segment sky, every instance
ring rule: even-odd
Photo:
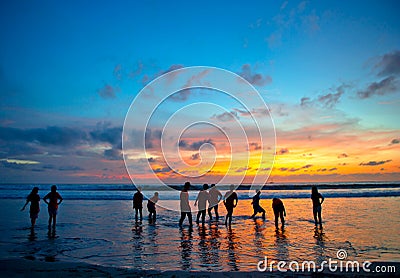
[[[125,166],[123,155],[130,159],[129,166],[136,167],[145,161],[161,181],[168,183],[181,183],[189,178],[195,183],[219,183],[226,175],[233,184],[243,174],[247,183],[261,172],[274,182],[331,182],[400,181],[400,26],[398,1],[257,1],[251,2],[231,1],[1,1],[0,6],[0,115],[0,183],[130,183],[131,179]],[[156,78],[171,71],[193,66],[204,66],[220,68],[237,74],[253,85],[268,107],[269,123],[273,122],[276,142],[260,143],[248,118],[249,114],[238,101],[216,90],[200,89],[178,92],[157,107],[146,130],[146,155],[139,157],[134,155],[136,149],[122,150],[122,136],[124,121],[135,98],[140,100],[133,108],[151,109],[151,98],[139,98],[140,92]],[[227,138],[222,131],[204,123],[181,131],[180,122],[167,126],[168,119],[180,110],[181,119],[195,120],[199,117],[216,123],[228,130],[235,123],[244,124],[247,140]],[[180,150],[168,158],[173,161],[168,165],[160,144],[166,125],[171,132],[181,132],[182,137],[175,140]],[[222,110],[211,108],[186,111],[184,107],[201,102],[216,103]],[[144,173],[137,182],[153,182]],[[265,161],[256,161],[262,152],[269,155]],[[164,92],[160,88],[152,97],[156,98]],[[250,113],[257,115],[259,107],[254,106]],[[183,161],[179,169],[170,166]],[[246,159],[246,152],[251,152],[251,160]],[[243,94],[243,99],[251,99],[250,95]],[[201,76],[199,83],[208,77]]]

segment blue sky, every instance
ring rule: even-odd
[[[382,150],[382,143],[400,139],[399,128],[400,21],[398,17],[398,1],[270,1],[243,2],[221,1],[214,2],[162,1],[4,1],[0,5],[1,42],[0,49],[0,142],[2,146],[0,172],[4,182],[32,182],[57,181],[62,170],[62,182],[127,182],[121,159],[105,155],[119,152],[118,139],[105,136],[109,132],[120,130],[126,113],[132,101],[145,84],[166,71],[184,66],[207,66],[220,67],[242,75],[258,89],[270,107],[276,124],[279,147],[298,146],[303,141],[293,139],[286,132],[309,132],[309,126],[340,125],[332,135],[340,141],[345,131],[352,131],[360,147],[370,142],[373,146],[362,148],[361,154],[354,155],[353,168],[340,170],[335,174],[345,179],[399,179],[399,155],[397,142]],[[69,145],[65,143],[51,144],[40,139],[39,133],[54,132],[47,127],[56,127],[74,137]],[[366,169],[354,169],[370,161],[389,166],[383,170],[378,169],[375,176],[365,176]],[[322,151],[321,166],[339,164],[333,157]],[[374,146],[379,149],[374,158],[369,156]],[[90,135],[92,131],[105,133],[99,138]],[[316,152],[325,146],[321,141],[315,145]],[[315,128],[314,138],[320,138],[319,129]],[[296,158],[288,157],[286,163],[291,164]],[[18,138],[18,134],[26,134],[23,140]],[[22,161],[35,161],[33,165]],[[277,160],[278,165],[286,162]],[[346,152],[339,149],[335,153]]]

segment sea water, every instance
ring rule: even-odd
[[[268,190],[263,191],[261,205],[267,212],[267,219],[258,218],[250,219],[252,208],[248,190],[238,190],[239,204],[235,210],[231,227],[225,227],[224,222],[225,210],[223,204],[219,204],[220,220],[197,224],[191,230],[186,219],[182,228],[178,227],[179,212],[157,207],[157,223],[149,222],[144,202],[144,220],[136,223],[132,208],[132,187],[117,185],[76,185],[75,190],[71,190],[72,185],[60,185],[58,190],[65,199],[60,206],[56,231],[49,232],[47,226],[48,219],[46,205],[41,201],[41,209],[35,230],[30,230],[29,209],[21,213],[25,198],[33,185],[1,185],[0,190],[0,207],[3,216],[0,225],[0,258],[23,258],[32,260],[85,262],[93,264],[140,269],[210,271],[257,271],[257,263],[266,257],[270,260],[290,262],[314,261],[319,264],[330,259],[337,259],[337,252],[343,249],[346,253],[346,260],[400,262],[400,220],[400,200],[397,187],[385,185],[380,187],[330,188],[319,190],[326,198],[322,208],[323,229],[316,228],[314,224],[309,189]],[[275,228],[271,203],[272,196],[280,196],[285,205],[287,213],[285,228]],[[173,206],[179,202],[174,194],[159,192],[163,202]],[[197,191],[189,191],[192,208]],[[40,196],[47,193],[47,185],[40,185]],[[192,214],[195,221],[196,212]]]

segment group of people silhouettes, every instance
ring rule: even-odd
[[[195,223],[199,224],[200,218],[204,226],[207,211],[210,220],[213,219],[212,211],[214,211],[216,221],[219,221],[218,205],[222,200],[226,210],[225,225],[231,225],[233,212],[238,203],[238,196],[232,184],[229,190],[223,195],[213,183],[209,188],[208,184],[204,184],[197,196],[194,205],[198,207],[198,211]],[[48,227],[55,229],[58,210],[58,206],[64,200],[57,191],[56,185],[52,185],[51,190],[43,199],[48,206],[48,212],[49,216]],[[192,218],[191,207],[189,203],[189,196],[190,182],[186,182],[180,194],[180,207],[181,215],[179,221],[180,228],[187,216],[190,225],[188,226],[193,227]],[[27,197],[26,202],[21,211],[30,203],[30,209],[31,227],[34,227],[40,210],[39,201],[40,203],[39,188],[35,186]],[[321,205],[324,201],[324,197],[319,193],[316,186],[312,186],[311,195],[315,225],[322,227],[322,220],[321,213],[322,209]],[[276,229],[278,227],[279,217],[283,226],[285,224],[286,210],[282,201],[278,198],[273,198],[272,203],[272,208],[274,213]],[[133,197],[133,208],[135,212],[135,220],[143,220],[143,203],[144,197],[141,191],[141,187],[138,187],[136,192]],[[153,196],[147,200],[147,207],[149,214],[149,221],[155,224],[156,218],[156,204],[159,199],[159,195],[156,191]],[[250,218],[254,218],[258,213],[262,213],[262,218],[265,219],[266,215],[265,209],[261,207],[260,202],[261,191],[259,189],[252,199],[253,213]]]
[[[227,212],[225,219],[225,225],[231,225],[233,212],[238,203],[238,195],[234,190],[234,186],[231,184],[229,191],[226,192],[224,196],[213,183],[209,188],[208,184],[203,184],[202,188],[199,192],[194,203],[198,208],[196,219],[196,223],[199,224],[201,219],[202,224],[204,225],[207,213],[208,211],[209,221],[213,220],[213,216],[212,211],[214,210],[216,222],[219,220],[218,205],[222,200]],[[189,202],[189,190],[191,185],[190,182],[186,182],[180,194],[180,207],[181,215],[179,221],[179,227],[182,227],[184,220],[188,217],[189,226],[193,227],[193,219],[191,209]],[[311,197],[313,205],[313,214],[316,227],[319,224],[322,228],[321,205],[325,199],[318,191],[316,186],[312,186],[312,192]],[[282,200],[278,198],[272,198],[272,207],[274,214],[276,228],[278,228],[279,218],[283,227],[285,223],[286,210]],[[135,211],[135,218],[138,222],[138,215],[140,216],[140,220],[142,220],[142,211],[143,195],[141,192],[141,188],[139,187],[133,198],[133,207]],[[258,190],[252,199],[253,213],[250,218],[254,218],[260,212],[264,221],[266,217],[266,210],[260,206],[260,200],[261,191]],[[158,192],[155,192],[153,197],[148,200],[147,206],[149,213],[149,219],[155,223],[156,217],[156,204],[158,200]]]
[[[135,211],[135,220],[138,221],[138,215],[140,220],[141,222],[143,218],[143,212],[142,214],[143,206],[143,201],[144,197],[143,196],[141,187],[138,187],[136,192],[133,197],[133,208]],[[149,214],[149,219],[150,221],[155,223],[156,219],[156,204],[159,200],[158,196],[158,192],[155,192],[153,197],[149,198],[147,203],[147,207]]]
[[[48,225],[49,231],[51,228],[55,229],[58,210],[58,207],[64,199],[61,196],[57,191],[57,185],[51,185],[51,191],[43,198],[44,202],[48,205],[48,210],[49,218]],[[26,206],[30,203],[30,211],[31,227],[34,227],[40,211],[40,197],[38,193],[40,188],[34,187],[31,192],[27,197],[26,202],[21,209],[21,211],[25,210]]]

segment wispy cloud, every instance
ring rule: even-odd
[[[393,160],[386,160],[382,161],[370,161],[366,163],[363,163],[363,162],[358,165],[363,166],[376,166],[391,162]]]
[[[206,144],[210,144],[215,146],[215,144],[212,139],[205,139],[203,140],[195,141],[190,143],[185,140],[180,140],[179,143],[179,147],[184,148],[182,149],[195,150],[199,150],[202,145]]]
[[[379,76],[383,76],[396,75],[400,74],[400,53],[399,49],[394,51],[386,54],[382,56],[380,61],[375,65],[375,68],[379,70],[378,75]]]
[[[394,76],[390,76],[386,78],[385,78],[380,81],[376,82],[372,82],[367,88],[361,91],[357,92],[357,96],[361,99],[366,99],[377,95],[381,96],[386,95],[390,93],[396,92],[399,89],[397,80]]]
[[[97,92],[99,95],[101,97],[105,99],[112,99],[116,97],[116,93],[120,91],[121,90],[117,87],[114,87],[109,84],[106,84],[106,85],[97,91]]]
[[[238,119],[238,115],[237,111],[232,111],[230,112],[226,112],[219,114],[215,114],[210,118],[213,119],[217,119],[217,120],[222,122],[226,122],[235,121],[233,120]]]
[[[339,86],[334,88],[328,89],[331,91],[330,92],[319,96],[313,99],[309,97],[305,97],[301,98],[300,103],[301,107],[308,107],[314,105],[318,105],[323,107],[324,108],[329,108],[329,109],[333,108],[339,103],[341,98],[346,92],[346,90],[352,88],[351,84],[346,84],[344,83]]]
[[[250,65],[248,64],[244,64],[241,69],[241,70],[238,74],[248,81],[250,84],[258,86],[263,86],[268,84],[272,82],[272,78],[269,75],[258,73],[253,72]]]

